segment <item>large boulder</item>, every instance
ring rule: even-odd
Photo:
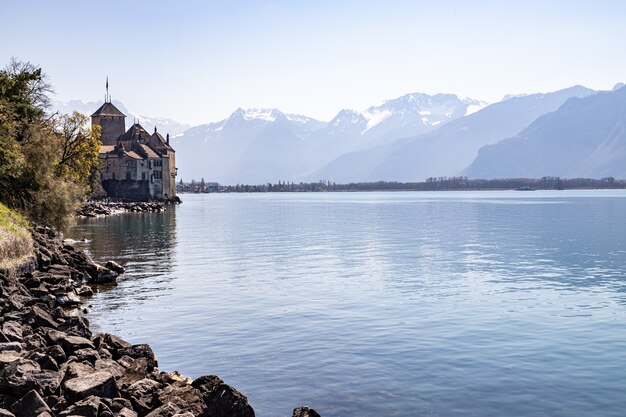
[[[76,402],[86,398],[92,395],[105,398],[115,398],[120,396],[118,388],[113,374],[105,371],[99,371],[79,377],[71,379],[65,382],[64,386],[65,390],[64,395],[67,400],[71,402]]]
[[[184,381],[177,381],[167,384],[163,389],[158,392],[158,401],[163,404],[170,403],[175,405],[182,410],[190,412],[197,417],[202,417],[210,414],[207,414],[203,396],[200,391]]]
[[[98,417],[98,412],[100,408],[101,402],[101,398],[94,396],[89,396],[89,397],[70,406],[57,415],[60,417],[74,416],[89,417]]]
[[[24,327],[20,323],[16,321],[8,321],[3,323],[0,329],[1,333],[6,336],[9,341],[20,342],[22,341],[24,331]]]
[[[192,386],[198,390],[201,394],[206,407],[207,413],[212,417],[255,417],[254,411],[247,401],[247,397],[232,387],[226,384],[218,376],[203,376],[193,381]]]
[[[134,383],[123,390],[123,396],[131,401],[133,409],[140,413],[143,416],[159,405],[158,401],[157,392],[161,387],[161,383],[148,378],[144,378]]]
[[[303,407],[299,407],[293,410],[293,412],[292,417],[321,417],[314,409],[304,406]]]
[[[105,267],[119,274],[123,274],[125,272],[125,268],[116,262],[109,260],[110,261],[106,262]]]
[[[40,387],[37,377],[41,370],[40,365],[36,362],[28,359],[20,358],[19,360],[6,364],[0,371],[0,393],[7,394],[20,398],[30,391]]]
[[[137,345],[133,345],[119,349],[118,353],[122,356],[128,356],[134,359],[145,358],[147,362],[148,372],[152,372],[154,370],[158,367],[158,363],[153,351],[149,345],[145,344],[139,344]]]
[[[22,398],[12,405],[11,412],[17,417],[26,417],[37,416],[46,412],[51,412],[51,410],[36,390],[31,390],[22,397]]]

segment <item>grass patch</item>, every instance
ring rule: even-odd
[[[0,268],[13,264],[15,260],[23,258],[32,254],[33,250],[33,243],[31,235],[28,229],[29,223],[23,216],[0,203]]]

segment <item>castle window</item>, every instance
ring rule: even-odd
[[[131,179],[131,173],[132,172],[128,171],[126,173],[126,179],[129,180]]]

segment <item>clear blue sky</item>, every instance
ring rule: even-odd
[[[274,107],[327,120],[343,108],[361,109],[408,92],[447,92],[496,102],[505,94],[555,90],[579,83],[595,89],[608,89],[626,77],[626,1],[400,1],[295,1],[29,1],[2,0],[3,23],[0,27],[0,62],[4,65],[13,56],[42,66],[55,87],[59,99],[97,100],[103,97],[105,77],[109,75],[112,97],[123,101],[128,108],[143,115],[168,117],[194,124],[220,120],[238,107]]]

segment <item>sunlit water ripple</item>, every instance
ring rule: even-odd
[[[309,404],[325,416],[624,416],[626,400],[626,191],[349,193],[241,194],[182,195],[184,203],[164,214],[131,214],[80,222],[69,235],[92,240],[86,247],[100,260],[113,259],[129,268],[117,287],[100,290],[90,302],[94,308],[87,316],[97,329],[121,335],[134,343],[151,343],[157,354],[161,369],[175,369],[193,377],[214,373],[247,395],[258,416],[288,416],[296,405]]]

